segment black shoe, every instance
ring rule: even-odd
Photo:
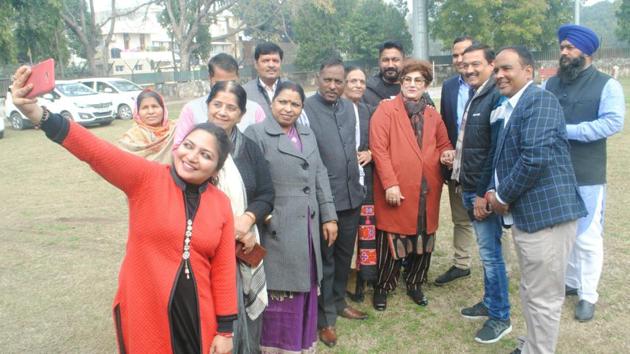
[[[364,301],[365,297],[364,293],[365,285],[365,281],[359,276],[361,275],[357,275],[355,290],[354,294],[348,291],[346,291],[347,296],[354,302],[356,302],[360,303]]]
[[[566,285],[565,286],[565,296],[574,296],[578,295],[578,289],[570,287]]]
[[[521,349],[517,348],[513,350],[510,354],[521,354]]]
[[[469,269],[463,270],[453,266],[447,271],[438,277],[433,283],[437,286],[442,286],[457,279],[462,278],[469,277],[471,273]]]
[[[591,320],[594,315],[595,305],[585,300],[579,300],[576,306],[575,311],[575,317],[578,321],[582,322],[586,322]]]
[[[379,311],[383,311],[386,309],[387,303],[387,294],[384,290],[375,288],[374,290],[373,299],[373,306],[375,310]]]
[[[407,291],[407,295],[410,296],[413,301],[417,304],[421,306],[427,306],[428,304],[428,300],[423,293],[421,289],[422,288],[420,288],[412,290],[408,289]]]
[[[484,323],[482,328],[478,331],[475,337],[475,341],[479,343],[488,344],[494,343],[498,341],[504,336],[512,331],[511,323],[509,319],[504,321],[503,320],[489,319]]]
[[[484,304],[483,302],[479,302],[471,307],[465,308],[463,308],[460,312],[463,317],[470,319],[483,319],[488,317],[488,309]]]

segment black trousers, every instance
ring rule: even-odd
[[[358,226],[360,215],[360,207],[342,211],[337,211],[338,221],[338,236],[336,241],[330,248],[323,237],[321,239],[321,248],[323,276],[320,295],[318,299],[318,328],[330,326],[335,326],[338,312],[342,311],[346,307],[345,296],[346,289],[355,242],[357,235]]]
[[[403,259],[395,259],[390,251],[387,236],[387,232],[381,230],[377,230],[376,238],[377,240],[377,255],[378,277],[375,286],[376,289],[383,290],[389,293],[397,287],[400,272]],[[412,253],[408,254],[406,258],[406,270],[404,278],[407,289],[412,290],[420,288],[422,284],[427,282],[427,275],[429,270],[435,235],[423,235],[416,236],[421,238],[422,254]]]

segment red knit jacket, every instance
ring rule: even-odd
[[[99,139],[77,124],[71,123],[69,131],[62,145],[79,159],[86,162],[100,175],[127,195],[129,207],[129,232],[125,256],[120,269],[118,290],[114,302],[114,309],[119,305],[123,341],[127,353],[172,353],[168,315],[169,301],[182,259],[183,244],[186,221],[183,191],[177,186],[170,173],[171,167],[152,162],[122,151],[109,143]],[[197,292],[203,354],[207,353],[217,330],[217,316],[228,316],[237,314],[235,246],[233,219],[229,199],[214,186],[210,185],[202,194],[192,232],[190,264]]]

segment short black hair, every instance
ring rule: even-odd
[[[471,52],[480,50],[483,51],[485,60],[489,63],[490,63],[494,60],[496,56],[494,50],[487,45],[485,44],[479,43],[475,43],[477,44],[473,44],[465,49],[463,53],[464,54]]]
[[[246,92],[242,86],[234,81],[220,81],[215,84],[211,89],[209,96],[206,100],[206,104],[209,104],[216,96],[220,92],[226,92],[231,93],[235,95],[237,99],[239,108],[241,110],[241,114],[245,114],[246,110],[247,96]]]
[[[294,82],[288,80],[282,81],[277,85],[277,87],[273,98],[274,101],[278,95],[283,91],[285,90],[289,90],[297,92],[299,95],[303,105],[305,98],[305,94],[303,88],[298,84]]]
[[[503,51],[508,50],[515,52],[519,57],[522,66],[531,66],[534,71],[536,70],[536,63],[532,53],[523,45],[516,45],[514,46],[510,46],[504,47],[499,50],[499,54]]]
[[[216,138],[217,142],[218,153],[219,153],[216,171],[219,171],[223,166],[226,160],[228,155],[231,151],[231,140],[228,136],[224,129],[211,122],[204,122],[202,123],[196,124],[193,128],[186,136],[197,130],[202,130],[208,132]],[[210,181],[212,179],[209,177]]]
[[[359,70],[365,74],[365,73],[362,68],[358,67],[360,66],[353,65],[349,65],[344,67],[345,74],[343,75],[347,76],[350,72],[354,71]]]
[[[475,41],[473,37],[469,35],[465,35],[457,37],[456,37],[453,42],[453,45],[465,41],[470,41],[474,43],[478,43],[479,42]]]
[[[326,68],[328,67],[337,66],[341,66],[343,69],[344,65],[343,60],[337,56],[331,56],[322,62],[322,63],[319,70],[320,72]]]
[[[271,54],[275,54],[276,52],[280,57],[281,62],[283,59],[283,51],[277,44],[270,42],[263,42],[261,43],[260,43],[255,47],[254,56],[255,61],[257,61],[261,55]]]
[[[213,77],[215,73],[215,67],[219,68],[224,71],[229,72],[233,72],[239,75],[239,67],[237,62],[234,57],[228,54],[224,53],[219,53],[211,58],[208,62],[208,72],[210,77]]]
[[[404,48],[401,42],[397,40],[388,40],[381,43],[378,47],[379,53],[379,57],[380,57],[383,51],[387,49],[391,49],[393,48],[399,50],[404,57],[405,53]]]

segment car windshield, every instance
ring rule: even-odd
[[[86,86],[82,84],[74,83],[69,84],[57,84],[56,87],[63,95],[70,96],[80,96],[93,95],[98,94]]]
[[[125,92],[132,91],[141,91],[142,89],[141,87],[131,82],[127,81],[120,80],[118,81],[110,81],[109,83],[119,90],[120,91],[127,91]]]

